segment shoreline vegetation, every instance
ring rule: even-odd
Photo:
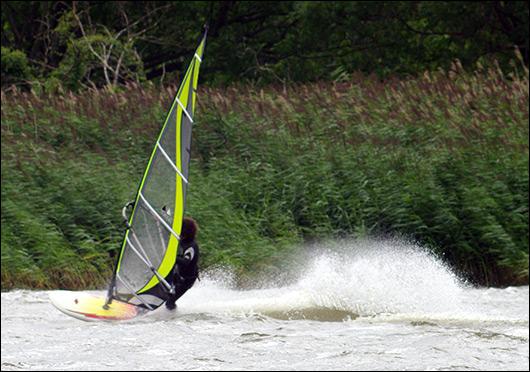
[[[528,70],[505,74],[498,68],[478,68],[470,73],[456,62],[449,71],[428,72],[416,78],[385,78],[355,74],[342,81],[309,83],[257,88],[250,85],[235,85],[225,88],[200,88],[193,142],[187,214],[193,216],[201,226],[202,269],[222,265],[232,267],[241,281],[263,272],[277,272],[294,247],[318,239],[400,235],[414,240],[438,255],[457,272],[476,285],[501,286],[528,284],[529,99]],[[102,288],[110,277],[124,230],[120,209],[134,194],[176,88],[131,84],[120,88],[49,94],[14,90],[2,92],[1,159],[2,184],[1,205],[1,288],[70,289]]]

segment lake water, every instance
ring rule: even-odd
[[[61,313],[50,304],[47,291],[15,290],[1,294],[1,370],[529,370],[529,286],[501,288],[472,288],[461,281],[437,259],[415,247],[393,243],[370,243],[363,246],[356,243],[351,249],[338,252],[325,251],[297,265],[290,279],[263,281],[260,288],[249,290],[234,289],[230,273],[221,270],[211,271],[179,301],[176,313],[161,308],[142,318],[120,323],[90,323],[71,318]]]

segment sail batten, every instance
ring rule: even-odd
[[[193,122],[193,120],[191,116],[186,109],[182,103],[178,98],[177,101],[177,102],[183,111],[190,121],[192,124]]]
[[[139,186],[130,218],[128,222],[130,228],[125,233],[115,270],[115,274],[108,291],[109,300],[114,299],[154,309],[161,305],[167,298],[168,283],[166,279],[171,273],[176,262],[188,187],[191,138],[199,70],[202,59],[206,38],[205,33],[189,65],[159,134]],[[133,234],[134,246],[131,240],[129,234]],[[138,247],[142,250],[140,254]]]
[[[161,145],[157,142],[157,145],[159,149],[169,163],[174,169],[177,174],[182,178],[185,183],[188,183],[188,180],[185,178],[166,152]]]
[[[147,256],[143,256],[146,254],[145,253],[144,251],[144,255],[142,255],[130,241],[128,237],[126,239],[128,245],[137,255],[149,268],[153,267],[151,263],[148,260]]]
[[[166,228],[173,236],[179,240],[180,240],[180,235],[175,232],[164,220],[156,211],[140,192],[140,197],[152,213],[153,216],[166,227]]]

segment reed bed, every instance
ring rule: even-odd
[[[258,272],[279,273],[286,258],[302,241],[338,237],[399,236],[423,244],[448,262],[456,271],[474,283],[486,285],[528,284],[528,69],[506,76],[497,67],[467,72],[456,62],[450,71],[426,72],[422,77],[383,80],[359,74],[352,75],[348,81],[265,87],[233,86],[222,89],[200,88],[194,137],[188,212],[201,224],[202,268],[223,265],[232,267],[241,278],[251,278]],[[114,91],[105,90],[68,93],[2,92],[2,288],[24,287],[43,288],[82,288],[102,286],[109,277],[123,231],[119,210],[133,196],[177,86],[164,87],[129,85]]]

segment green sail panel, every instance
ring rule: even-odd
[[[164,296],[165,292],[160,277],[165,278],[170,274],[175,264],[178,250],[180,232],[185,209],[190,157],[191,137],[199,71],[206,40],[205,34],[190,64],[172,105],[154,148],[140,185],[129,222],[130,227],[125,234],[114,277],[109,292],[112,298],[138,305],[148,306],[153,309],[161,305],[165,300]]]

